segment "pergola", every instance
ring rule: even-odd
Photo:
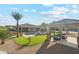
[[[63,28],[64,29],[65,29],[67,35],[68,33],[67,29],[77,29],[78,31],[77,37],[78,49],[79,47],[79,22],[77,20],[77,22],[69,24],[61,24],[57,25],[53,24],[54,25],[48,25],[47,28],[48,28],[47,31],[49,34],[48,33],[49,37],[48,39],[52,38],[49,36],[51,36],[50,32],[51,34],[51,28],[58,28],[60,31],[61,34]]]
[[[70,29],[75,29],[79,30],[79,23],[73,23],[69,24],[64,24],[52,25],[48,25],[50,29],[53,28],[53,29],[56,28],[58,28],[61,32],[64,28],[65,30]],[[77,32],[79,33],[79,31]],[[79,36],[79,34],[77,35]]]

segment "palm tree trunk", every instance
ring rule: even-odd
[[[19,37],[19,24],[17,20],[17,37]]]

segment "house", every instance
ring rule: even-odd
[[[73,30],[77,30],[79,26],[76,25],[77,21],[78,23],[79,21],[75,19],[63,19],[55,22],[53,22],[49,24],[43,23],[40,25],[34,25],[26,23],[27,24],[21,24],[19,27],[19,32],[21,33],[34,32],[42,31],[43,32],[47,31],[48,25],[50,28],[52,33],[54,29],[58,31],[59,30],[62,28],[63,29],[67,29],[65,28]],[[16,31],[16,26],[6,26],[8,27],[10,31]]]
[[[35,32],[42,31],[42,32],[46,31],[47,25],[48,24],[43,23],[40,25],[34,25],[26,23],[27,24],[23,24],[19,25],[19,32],[21,33],[25,33],[29,32],[34,33]],[[6,26],[9,30],[14,32],[15,31],[16,33],[16,26],[9,26],[11,25],[7,26],[9,25]]]

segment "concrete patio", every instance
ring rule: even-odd
[[[79,48],[77,46],[77,38],[72,37],[68,37],[66,40],[68,41],[61,41],[58,43],[65,45],[75,48]]]

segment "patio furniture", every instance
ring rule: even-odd
[[[61,34],[61,38],[62,40],[66,40],[67,39],[67,35],[65,34]]]

